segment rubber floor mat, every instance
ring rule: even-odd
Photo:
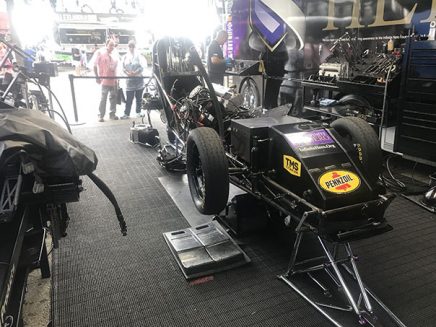
[[[86,177],[80,202],[69,205],[70,223],[67,236],[61,240],[59,249],[53,251],[53,270],[52,313],[53,326],[184,326],[301,326],[328,326],[327,322],[308,304],[275,277],[286,270],[293,238],[286,244],[279,242],[275,234],[268,232],[243,239],[239,245],[252,260],[251,264],[215,274],[213,280],[203,283],[188,283],[181,275],[180,270],[162,236],[164,232],[190,227],[157,179],[168,174],[156,163],[156,151],[128,142],[130,123],[122,121],[116,123],[95,128],[82,127],[74,129],[75,136],[98,152],[99,163],[96,173],[110,186],[121,206],[128,226],[128,236],[121,236],[113,208],[99,190]],[[353,244],[354,251],[359,257],[360,272],[365,282],[408,326],[434,326],[436,295],[436,216],[398,197],[389,208],[387,218],[395,229],[391,232]]]

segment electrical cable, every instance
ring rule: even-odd
[[[381,138],[384,120],[385,115],[386,103],[387,93],[388,87],[388,83],[391,71],[394,65],[390,65],[388,70],[385,82],[384,95],[383,100],[382,115],[380,123],[379,132],[379,141],[381,141]],[[385,136],[386,138],[386,135]]]
[[[2,38],[1,41],[2,42],[10,48],[10,53],[12,50],[17,53],[21,56],[25,58],[29,58],[33,60],[34,62],[35,58],[34,57],[28,54],[20,48],[16,46],[9,43]],[[51,95],[53,95],[57,102],[64,116],[64,119],[63,119],[66,124],[68,130],[72,135],[71,129],[70,127],[64,110],[56,96],[51,90],[48,86],[42,85],[47,88]],[[43,94],[43,92],[41,86],[42,84],[37,81],[36,78],[32,78],[28,76],[21,71],[17,73],[20,74],[25,77],[28,81],[33,81],[38,87]],[[53,111],[55,110],[50,110]]]
[[[63,119],[67,127],[67,128],[71,135],[72,133],[71,129],[67,118],[64,110],[60,102],[54,92],[47,86],[40,83],[34,78],[30,78],[23,74],[25,77],[31,79],[40,89],[42,93],[42,89],[41,86],[44,86],[55,99],[63,115],[64,119]],[[58,114],[60,115],[59,112]],[[52,111],[54,111],[53,109]]]
[[[55,113],[62,119],[68,130],[71,135],[72,133],[72,131],[69,124],[68,123],[65,119],[58,111],[49,109],[43,109],[40,111],[45,112],[49,112],[49,113],[51,112]]]
[[[70,125],[67,118],[64,110],[60,102],[54,92],[47,86],[43,85],[50,93],[55,99],[65,119],[65,121],[67,125],[68,129],[72,135],[71,131],[70,126]]]
[[[414,162],[414,165],[412,169],[412,174],[410,178],[412,179],[413,183],[406,183],[402,181],[395,177],[393,172],[391,168],[391,161],[396,155],[390,155],[386,161],[386,170],[389,176],[381,175],[381,180],[384,186],[389,189],[397,193],[403,193],[411,191],[416,192],[409,188],[411,186],[420,186],[415,178],[415,171],[418,164],[417,162]]]
[[[67,125],[66,119],[67,118],[62,116],[56,111],[52,109],[39,109],[39,108],[37,109],[43,112],[45,111],[52,112],[56,112],[62,119],[66,125],[67,128],[70,133],[71,135],[72,133],[70,127],[69,129],[69,124]],[[33,79],[33,78],[29,80],[36,85],[38,87],[40,91],[44,96],[45,99],[45,95],[40,83],[35,80],[37,79]],[[28,78],[27,76],[23,74],[26,78]],[[50,117],[52,118],[51,115]],[[65,114],[63,115],[65,116]]]
[[[120,227],[122,235],[125,236],[127,235],[127,226],[120,208],[116,199],[114,195],[110,189],[98,176],[93,173],[89,173],[88,176],[94,183],[104,194],[112,204],[115,210],[116,214]]]
[[[44,86],[55,99],[63,115],[63,119],[61,114],[56,111],[52,109],[46,109],[46,111],[53,112],[55,112],[61,117],[65,124],[70,134],[72,134],[72,131],[64,110],[57,97],[53,91],[49,87],[38,82],[35,77],[30,77],[24,73],[20,72],[25,78],[32,82],[39,88],[42,93],[44,93],[41,86]]]
[[[392,155],[388,157],[386,161],[386,166],[387,170],[393,181],[395,181],[399,187],[404,188],[404,189],[407,188],[405,184],[401,181],[399,179],[395,178],[390,168],[389,162],[394,156]]]

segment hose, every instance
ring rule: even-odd
[[[63,119],[66,125],[68,130],[69,130],[70,134],[72,134],[71,130],[70,125],[67,118],[64,110],[59,100],[55,94],[51,89],[51,88],[45,85],[43,85],[50,93],[55,99],[61,111],[63,116],[64,116],[64,119]]]
[[[391,71],[393,67],[393,65],[391,65],[388,70],[385,82],[384,93],[383,100],[382,115],[379,128],[379,139],[381,142],[383,126],[384,122],[386,106],[386,102],[388,90],[388,84],[390,76]],[[386,132],[385,135],[384,141],[386,141]]]
[[[68,131],[71,135],[72,133],[70,126],[66,120],[65,120],[64,116],[61,115],[58,111],[49,109],[43,109],[40,111],[45,112],[49,112],[49,113],[51,112],[57,114],[62,120],[67,128]]]
[[[70,134],[72,134],[71,128],[67,118],[64,110],[60,102],[57,97],[51,89],[51,88],[38,82],[36,78],[30,77],[24,73],[20,72],[24,77],[30,81],[31,81],[38,87],[42,94],[44,94],[44,93],[41,86],[44,86],[48,91],[55,99],[62,113],[62,115],[57,112],[56,110],[48,109],[45,111],[57,113],[62,119]]]
[[[94,183],[104,194],[107,197],[114,207],[121,230],[122,235],[125,236],[127,235],[127,226],[120,208],[114,195],[107,185],[97,176],[93,173],[89,173],[88,176]]]
[[[37,78],[32,78],[24,74],[23,74],[26,78],[30,80],[35,84],[36,84],[42,93],[44,93],[41,86],[44,86],[48,91],[55,99],[62,113],[62,115],[60,115],[57,111],[53,110],[50,110],[57,113],[62,119],[66,126],[70,134],[72,134],[71,128],[67,118],[64,110],[60,102],[55,94],[51,89],[51,88],[46,85],[44,85],[40,83],[35,79]],[[62,116],[63,114],[63,118]]]

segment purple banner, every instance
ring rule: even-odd
[[[248,44],[249,26],[249,11],[248,9],[250,5],[248,0],[239,0],[237,1],[233,1],[231,21],[232,23],[232,58],[243,59],[247,59],[245,53],[241,57],[240,48],[241,44]],[[247,58],[251,60],[251,57]]]
[[[250,9],[251,25],[254,30],[259,34],[264,41],[266,41],[271,48],[274,48],[278,42],[280,42],[286,33],[287,32],[285,23],[283,21],[278,15],[269,8],[263,4],[260,0],[252,0]]]

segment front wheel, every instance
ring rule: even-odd
[[[378,137],[374,130],[367,122],[360,118],[356,117],[345,117],[335,120],[330,126],[337,131],[343,138],[353,144],[356,149],[359,161],[360,161],[366,172],[367,176],[371,182],[376,182],[383,169],[383,156]]]
[[[191,196],[199,212],[203,214],[217,214],[225,208],[228,199],[229,189],[228,161],[220,138],[214,129],[205,127],[201,127],[191,131],[188,137],[187,144],[187,157],[186,168]]]

